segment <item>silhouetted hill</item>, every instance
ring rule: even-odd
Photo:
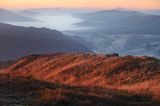
[[[55,54],[37,55],[32,55],[18,59],[15,63],[11,65],[7,68],[0,70],[0,92],[2,92],[0,96],[0,101],[3,96],[3,102],[0,102],[2,104],[8,103],[13,104],[33,104],[37,106],[47,106],[45,105],[53,106],[59,102],[62,106],[69,105],[79,105],[109,106],[159,106],[160,104],[159,99],[160,101],[160,82],[160,73],[159,75],[160,67],[160,60],[152,57],[145,57],[147,56],[140,57],[126,56],[122,57],[115,54],[98,54],[100,55],[94,54],[59,53]],[[7,92],[10,92],[10,98],[12,98],[10,102],[8,102]],[[23,100],[28,100],[25,102],[20,102]],[[16,101],[18,102],[14,102],[15,98],[17,98]]]
[[[80,43],[76,40],[68,36],[62,34],[62,33],[55,30],[51,30],[46,28],[22,27],[14,26],[6,24],[0,24],[0,60],[7,60],[14,59],[18,57],[35,53],[41,54],[42,53],[64,52],[92,52],[91,50],[84,45]]]
[[[17,21],[24,22],[35,21],[37,21],[33,19],[22,15],[20,15],[14,12],[8,10],[0,9],[0,21],[1,23],[4,22],[2,23],[7,22],[19,22]]]

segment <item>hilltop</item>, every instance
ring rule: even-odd
[[[18,102],[13,101],[9,103],[21,104],[23,100],[28,100],[28,102],[23,102],[25,104],[29,103],[37,105],[47,106],[62,105],[90,105],[99,106],[97,105],[106,106],[119,106],[123,105],[128,106],[160,106],[160,82],[160,60],[152,57],[142,56],[143,57],[125,56],[120,56],[117,54],[93,54],[71,53],[55,53],[57,54],[32,55],[18,59],[13,63],[7,67],[0,70],[1,79],[0,82],[1,86],[0,91],[4,93],[4,94],[0,96],[0,102],[3,95],[7,98],[6,92],[13,92],[10,94],[12,99],[20,98],[16,100]],[[9,105],[8,99],[5,99],[4,103],[8,103]],[[6,89],[6,91],[3,90]]]

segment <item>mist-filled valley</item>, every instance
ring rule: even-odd
[[[78,0],[0,0],[0,106],[160,106],[160,0]]]
[[[42,8],[38,9],[14,10],[8,10],[0,9],[0,22],[14,25],[19,26],[32,27],[36,27],[40,28],[45,27],[51,29],[55,29],[60,31],[64,33],[64,35],[69,36],[72,38],[82,42],[86,47],[90,48],[93,52],[100,53],[117,53],[121,55],[146,55],[160,57],[160,17],[159,13],[160,11],[156,10],[140,11],[136,10],[132,10],[121,8],[112,9],[104,10],[88,8],[80,8],[76,9],[72,8]]]

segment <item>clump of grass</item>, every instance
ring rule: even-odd
[[[64,94],[64,90],[60,88],[56,89],[50,89],[46,88],[39,91],[40,92],[40,96],[36,104],[38,105],[36,106],[53,106],[51,105],[58,106],[64,106],[65,105],[66,106],[70,104],[69,99],[70,98],[67,98]]]

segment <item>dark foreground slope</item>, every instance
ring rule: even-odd
[[[32,27],[26,28],[28,27],[22,27],[14,26],[6,24],[1,24],[0,22],[0,61],[5,60],[19,58],[19,57],[31,54],[38,53],[44,53],[63,52],[92,52],[89,48],[80,43],[78,43],[78,41],[70,37],[65,35],[60,32],[55,30],[51,30],[46,28],[36,28]]]
[[[155,58],[147,57],[134,57],[130,56],[120,57],[116,55],[107,55],[85,54],[70,54],[58,53],[60,54],[46,55],[32,55],[19,59],[15,63],[4,69],[1,69],[0,86],[0,103],[3,105],[7,104],[9,106],[18,105],[51,106],[59,105],[78,106],[137,106],[159,106],[160,104],[160,60]]]

